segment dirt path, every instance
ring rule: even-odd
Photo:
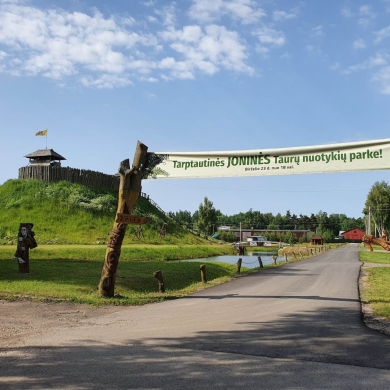
[[[78,326],[81,320],[92,318],[118,311],[122,307],[115,306],[95,307],[87,305],[74,304],[70,303],[49,303],[25,301],[10,301],[0,300],[0,348],[15,346],[22,344],[25,337],[34,334],[41,334],[54,327],[60,326],[69,328]]]

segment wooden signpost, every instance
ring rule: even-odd
[[[114,297],[115,284],[116,274],[120,256],[122,243],[127,229],[128,224],[138,224],[145,223],[147,219],[131,215],[141,190],[142,173],[145,165],[147,153],[147,146],[138,141],[131,170],[129,159],[122,161],[119,168],[120,179],[118,199],[118,205],[116,218],[110,236],[107,246],[104,264],[98,289],[100,296],[107,297]]]
[[[119,224],[137,224],[137,225],[146,223],[148,220],[148,218],[125,214],[119,213],[117,213],[117,216],[115,222]]]

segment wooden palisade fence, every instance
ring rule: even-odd
[[[65,181],[99,187],[103,187],[115,189],[118,189],[120,177],[116,175],[110,175],[99,172],[68,167],[46,166],[39,165],[37,166],[28,166],[20,168],[19,169],[18,179],[32,179],[43,180],[48,182],[55,181]]]

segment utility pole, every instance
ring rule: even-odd
[[[371,235],[371,206],[369,206],[368,215],[368,219],[367,234]]]

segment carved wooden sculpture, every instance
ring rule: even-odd
[[[130,170],[130,163],[128,159],[121,162],[119,169],[120,178],[117,214],[107,247],[103,269],[98,289],[100,296],[110,297],[114,296],[116,273],[121,251],[121,247],[128,224],[135,223],[139,224],[145,222],[145,219],[131,215],[141,190],[142,175],[146,158],[148,148],[143,143],[138,142],[133,161],[132,167]]]
[[[139,240],[139,239],[144,238],[144,234],[143,230],[142,225],[138,225],[137,229],[133,233],[135,237]]]
[[[17,247],[14,257],[18,262],[19,268],[20,273],[29,273],[29,250],[34,248],[38,246],[38,245],[34,237],[35,233],[32,231],[33,223],[20,223],[18,236],[18,240]]]
[[[161,227],[159,231],[159,237],[160,239],[165,237],[166,233],[166,227],[167,223],[165,222],[163,222]]]
[[[384,249],[388,251],[390,251],[390,241],[387,241],[383,236],[380,238],[376,238],[372,235],[367,235],[365,234],[362,238],[362,242],[367,246],[370,251],[373,251],[372,244],[378,245],[382,247]]]

